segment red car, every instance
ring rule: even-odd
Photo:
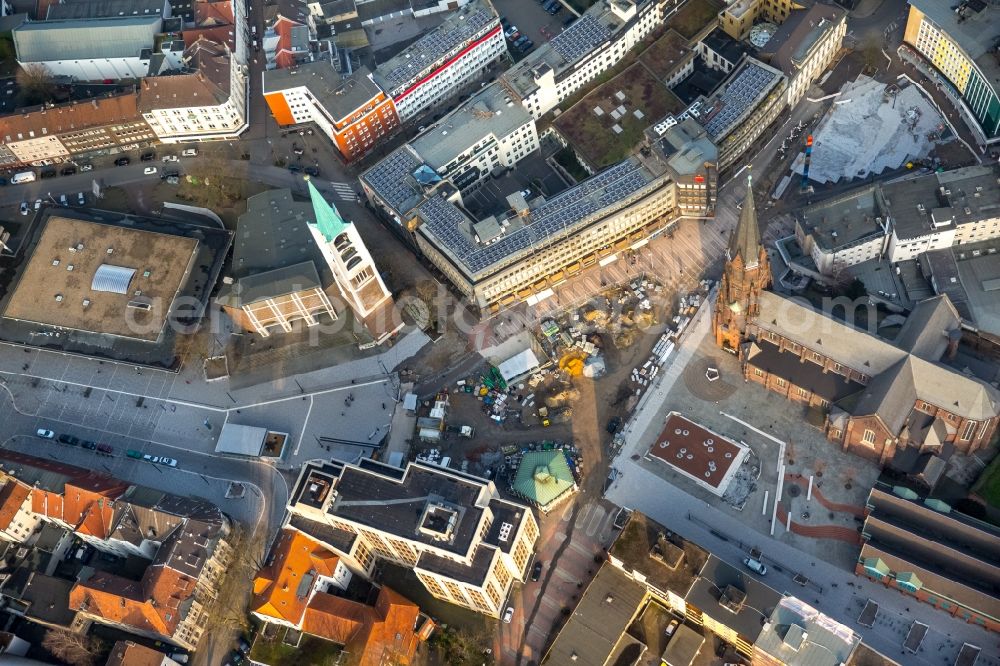
[[[98,452],[108,454],[114,454],[114,448],[108,444],[98,443],[96,449]]]

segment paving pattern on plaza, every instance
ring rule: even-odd
[[[654,444],[650,447],[648,455],[669,465],[682,474],[719,496],[723,495],[748,451],[746,447],[709,430],[672,411],[668,416],[663,429]]]

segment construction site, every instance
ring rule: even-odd
[[[791,171],[801,177],[805,171],[809,182],[823,184],[865,178],[928,158],[937,145],[946,143],[954,138],[944,119],[916,87],[903,80],[899,83],[886,84],[865,76],[859,76],[855,81],[845,83],[829,110],[812,133],[813,145],[809,160],[805,150],[793,160]]]

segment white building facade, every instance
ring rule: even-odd
[[[228,81],[211,82],[201,73],[188,75],[148,78],[143,81],[141,99],[151,96],[154,89],[161,86],[202,88],[205,92],[200,96],[208,104],[194,103],[195,97],[185,97],[188,103],[179,105],[166,96],[162,96],[158,99],[142,99],[143,117],[162,143],[172,143],[234,139],[247,129],[247,70],[226,47],[227,74]]]
[[[447,18],[443,24],[420,39],[395,57],[379,66],[374,77],[375,82],[393,99],[400,119],[404,122],[440,102],[456,94],[459,89],[485,73],[488,67],[507,54],[506,42],[501,29],[497,13],[489,3],[483,0],[475,0]]]
[[[593,6],[575,22],[548,43],[543,45],[509,71],[503,77],[521,98],[522,105],[536,118],[543,116],[588,83],[618,63],[636,45],[664,21],[667,2],[656,0],[604,0]],[[614,25],[614,31],[608,30],[608,23]]]

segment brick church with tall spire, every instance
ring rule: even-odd
[[[717,344],[725,349],[736,352],[745,333],[747,321],[758,313],[759,293],[772,284],[770,261],[761,240],[750,179],[748,177],[748,186],[737,226],[731,235],[726,254],[726,266],[720,284],[714,315],[713,328],[715,332]]]
[[[846,450],[888,465],[892,460],[898,469],[918,464],[928,468],[903,470],[923,477],[943,469],[941,455],[951,447],[958,453],[970,454],[989,445],[1000,420],[1000,391],[985,382],[957,371],[942,361],[953,359],[962,335],[960,315],[946,294],[919,301],[892,340],[851,324],[853,303],[835,303],[845,306],[845,320],[831,316],[832,303],[821,312],[805,302],[770,291],[772,280],[770,261],[761,239],[752,191],[749,185],[738,223],[731,236],[713,314],[713,329],[718,346],[739,356],[743,377],[820,414],[825,435]]]

